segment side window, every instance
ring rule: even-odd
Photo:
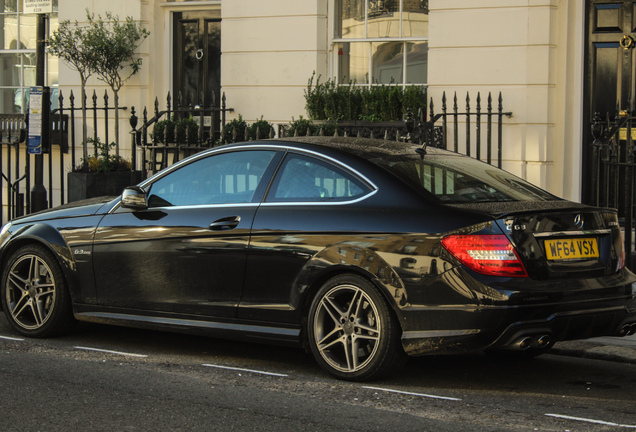
[[[196,161],[182,167],[157,180],[151,186],[148,192],[149,207],[197,205],[239,203],[251,203],[255,191],[267,167],[274,155],[275,151],[237,151],[214,155]]]
[[[290,154],[285,158],[266,201],[271,202],[310,202],[333,201],[346,201],[358,198],[371,191],[370,187],[350,173],[326,162],[313,158],[296,154]]]

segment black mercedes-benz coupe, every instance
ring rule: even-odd
[[[556,197],[496,167],[451,152],[402,143],[364,139],[315,137],[250,142],[213,148],[177,163],[117,197],[67,205],[18,219],[5,225],[0,236],[1,300],[6,317],[16,331],[25,336],[46,337],[68,332],[77,320],[208,334],[214,336],[295,344],[309,348],[320,365],[335,377],[351,380],[373,379],[398,370],[408,356],[488,351],[530,356],[544,353],[557,341],[636,332],[636,278],[626,267],[618,217],[614,210],[590,207]]]

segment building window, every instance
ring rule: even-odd
[[[354,83],[360,85],[398,84],[402,85],[417,84],[427,84],[428,45],[428,0],[336,0],[335,33],[333,41],[335,50],[338,83],[345,84]]]
[[[28,102],[28,88],[35,85],[36,77],[36,14],[29,14],[23,13],[23,0],[0,0],[0,72],[0,113],[25,113],[27,109],[25,102]],[[47,68],[46,85],[52,86],[57,85],[57,59],[53,60],[47,57],[47,65],[52,66]],[[50,16],[49,23],[51,31],[57,27],[57,20],[58,0],[53,0],[53,12]]]

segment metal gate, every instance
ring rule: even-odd
[[[620,111],[612,118],[608,113],[604,118],[597,112],[591,127],[594,140],[592,144],[592,162],[591,166],[592,204],[604,207],[609,207],[618,209],[621,225],[624,229],[624,242],[629,268],[634,268],[632,264],[634,260],[634,189],[636,169],[636,148],[634,142],[636,138],[636,118],[628,111]]]

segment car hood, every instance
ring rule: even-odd
[[[100,197],[77,201],[69,203],[50,209],[31,214],[11,221],[13,223],[27,223],[53,219],[76,217],[93,215],[108,212],[113,206],[118,198],[113,196]]]

